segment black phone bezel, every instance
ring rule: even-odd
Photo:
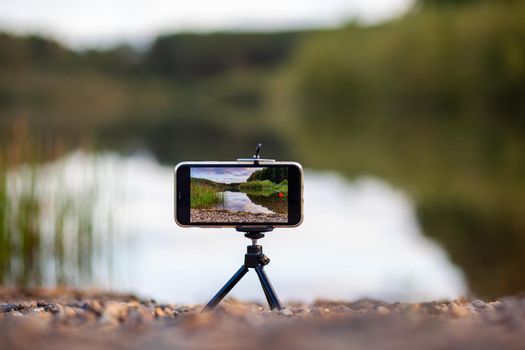
[[[251,163],[219,162],[183,162],[176,167],[175,172],[175,222],[181,226],[188,227],[223,227],[256,226],[291,227],[297,226],[302,222],[303,200],[302,196],[303,192],[303,173],[300,165],[292,162],[280,162],[255,164]],[[237,223],[228,222],[206,223],[194,223],[190,222],[190,168],[194,167],[282,167],[284,166],[288,167],[289,175],[288,183],[289,187],[288,192],[288,223],[254,223],[239,222]]]

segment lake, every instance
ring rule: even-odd
[[[277,229],[260,241],[272,262],[265,268],[282,301],[311,301],[317,298],[354,299],[366,297],[394,301],[418,301],[445,298],[456,298],[469,292],[462,271],[449,260],[447,254],[441,246],[423,235],[417,220],[412,198],[378,178],[366,177],[350,181],[333,171],[316,171],[305,169],[305,222],[298,228]],[[97,287],[129,292],[167,302],[186,303],[205,303],[242,264],[248,240],[233,229],[178,228],[173,219],[173,166],[160,165],[148,154],[125,157],[113,153],[93,154],[75,152],[42,168],[38,181],[47,187],[78,194],[94,185],[97,189],[94,225],[98,241],[102,241],[104,250],[93,257],[93,280],[89,283],[78,281],[79,286]],[[265,301],[255,273],[251,271],[232,292],[231,296],[247,300]],[[270,210],[264,206],[255,203],[243,192],[226,192],[228,207],[255,210]],[[51,266],[43,281],[49,285],[54,284]]]
[[[260,196],[238,191],[225,191],[221,193],[224,199],[222,203],[218,204],[215,208],[233,211],[241,211],[256,214],[260,214],[287,213],[287,205],[285,201],[277,196]]]

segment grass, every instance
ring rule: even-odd
[[[277,184],[269,180],[257,180],[241,183],[239,187],[241,191],[251,194],[263,196],[267,197],[279,193],[283,193],[286,197],[288,193],[288,181],[284,179],[281,183]]]
[[[108,241],[101,242],[100,246],[94,242],[95,229],[93,225],[95,218],[94,208],[97,196],[96,188],[88,188],[80,193],[72,193],[63,185],[61,173],[57,175],[57,186],[45,182],[44,160],[60,157],[64,153],[53,145],[35,137],[29,133],[24,123],[18,123],[13,129],[9,137],[0,140],[0,284],[22,287],[32,287],[44,285],[71,285],[92,282],[92,269],[96,253],[103,246],[107,250]]]
[[[191,183],[190,198],[190,207],[193,209],[209,208],[224,201],[224,195],[211,186],[200,183],[193,182]]]

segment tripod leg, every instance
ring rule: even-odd
[[[203,309],[202,311],[209,311],[213,309],[231,290],[242,278],[248,271],[248,267],[247,269],[243,264],[241,267],[231,278],[219,291],[208,303]]]
[[[282,307],[278,298],[262,266],[258,265],[255,269],[259,278],[261,284],[266,296],[271,309],[277,309],[281,311]]]

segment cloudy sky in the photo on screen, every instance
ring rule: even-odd
[[[201,178],[210,180],[221,183],[236,183],[245,182],[250,175],[254,172],[264,168],[256,168],[218,167],[194,167],[189,171],[191,172],[190,176],[196,178]]]

